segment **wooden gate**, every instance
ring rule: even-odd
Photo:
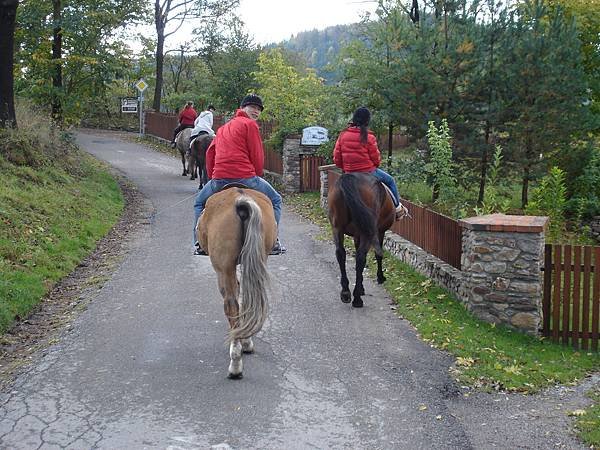
[[[318,167],[324,164],[324,158],[319,156],[300,154],[300,192],[316,191],[320,191],[320,176]]]
[[[600,247],[562,245],[552,245],[546,244],[545,250],[543,297],[543,334],[556,342],[561,342],[566,345],[571,345],[575,348],[598,350],[600,315]]]

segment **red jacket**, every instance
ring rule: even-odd
[[[367,141],[364,145],[360,140],[360,129],[357,127],[349,127],[340,134],[335,146],[333,156],[334,163],[345,172],[372,172],[378,167],[381,161],[381,156],[377,144],[375,135],[370,131],[368,132]]]
[[[232,119],[224,125],[218,128],[215,138],[207,150],[206,159],[207,174],[213,179],[233,178],[249,178],[263,175],[264,161],[264,151],[258,125],[254,120],[250,119],[244,111],[238,109]]]
[[[197,116],[197,113],[193,107],[185,107],[179,114],[179,123],[182,125],[194,125],[194,122]]]

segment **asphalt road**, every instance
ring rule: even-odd
[[[228,350],[223,343],[227,327],[215,276],[208,258],[193,256],[190,241],[196,183],[182,177],[178,159],[120,139],[116,134],[81,132],[77,140],[84,149],[123,172],[151,203],[153,212],[129,245],[130,252],[102,288],[72,325],[51,348],[38,355],[7,392],[0,394],[0,449],[100,448],[105,449],[375,449],[582,448],[569,433],[570,420],[565,412],[586,404],[582,394],[585,387],[557,388],[537,396],[472,393],[457,386],[448,371],[454,359],[420,341],[414,329],[391,311],[385,291],[367,279],[364,309],[355,309],[339,301],[338,271],[332,244],[312,239],[318,229],[284,208],[281,235],[289,253],[269,259],[272,287],[270,319],[255,339],[256,353],[244,357],[244,379],[227,380]]]

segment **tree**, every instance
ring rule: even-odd
[[[0,0],[0,127],[4,128],[17,126],[14,99],[13,81],[14,51],[14,40],[15,22],[18,3],[18,0]]]
[[[319,123],[321,105],[324,99],[325,90],[322,80],[315,75],[314,71],[310,70],[304,75],[300,74],[284,60],[281,50],[274,49],[260,54],[258,61],[259,70],[254,74],[259,86],[258,93],[263,99],[265,107],[263,113],[267,118],[274,119],[278,125],[277,136],[281,139],[284,134],[299,132],[303,127]]]
[[[581,44],[583,69],[586,75],[591,92],[592,103],[591,109],[598,118],[600,118],[600,0],[547,0],[551,11],[555,10],[559,8],[563,10],[567,18],[575,20],[578,36]]]
[[[239,0],[155,0],[154,11],[154,23],[157,34],[155,57],[156,66],[155,75],[155,89],[154,94],[153,107],[156,111],[160,110],[163,86],[164,52],[165,42],[167,38],[177,32],[186,21],[193,20],[209,20],[218,18],[224,15],[238,4]]]
[[[513,156],[521,168],[522,174],[521,204],[524,208],[528,202],[529,182],[535,178],[535,171],[542,163],[550,160],[561,150],[568,148],[572,138],[590,129],[589,108],[584,104],[587,97],[587,86],[581,62],[580,46],[576,29],[572,21],[568,21],[560,10],[549,12],[541,0],[531,0],[522,4],[511,20],[508,32],[510,36],[505,42],[503,66],[506,78],[505,89],[502,95],[506,114],[504,129],[508,134]]]
[[[81,111],[86,101],[93,97],[102,98],[107,90],[131,63],[128,52],[117,32],[125,23],[134,21],[144,14],[145,0],[54,0],[50,3],[43,0],[26,0],[21,5],[17,19],[19,25],[15,36],[17,43],[17,73],[16,86],[17,92],[31,97],[40,104],[51,105],[54,118],[60,122],[75,122],[81,119]]]

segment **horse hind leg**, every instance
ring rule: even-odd
[[[346,265],[346,251],[344,247],[344,233],[336,229],[333,232],[334,241],[336,248],[336,258],[338,262],[340,270],[341,280],[341,284],[342,290],[340,294],[341,301],[345,303],[349,303],[351,298],[349,287],[349,281],[347,276]]]
[[[235,268],[225,273],[218,271],[218,282],[219,288],[224,300],[224,311],[229,323],[230,330],[236,327],[239,314],[239,305],[238,301],[239,293],[239,285]],[[243,363],[242,358],[243,346],[240,339],[231,340],[229,351],[230,361],[228,369],[228,377],[231,379],[239,379],[243,377]]]
[[[353,294],[352,306],[358,308],[363,306],[363,301],[361,297],[364,293],[363,278],[363,273],[366,263],[366,259],[370,244],[368,239],[360,239],[360,243],[357,249],[356,254],[356,277],[355,286]]]
[[[243,353],[245,353],[249,354],[254,352],[254,344],[252,338],[246,338],[248,339],[243,339],[241,340],[242,348]]]
[[[374,246],[375,253],[375,257],[377,262],[377,280],[378,284],[383,284],[386,280],[386,279],[383,273],[382,263],[383,257],[383,247],[384,233],[378,233],[377,245]]]

